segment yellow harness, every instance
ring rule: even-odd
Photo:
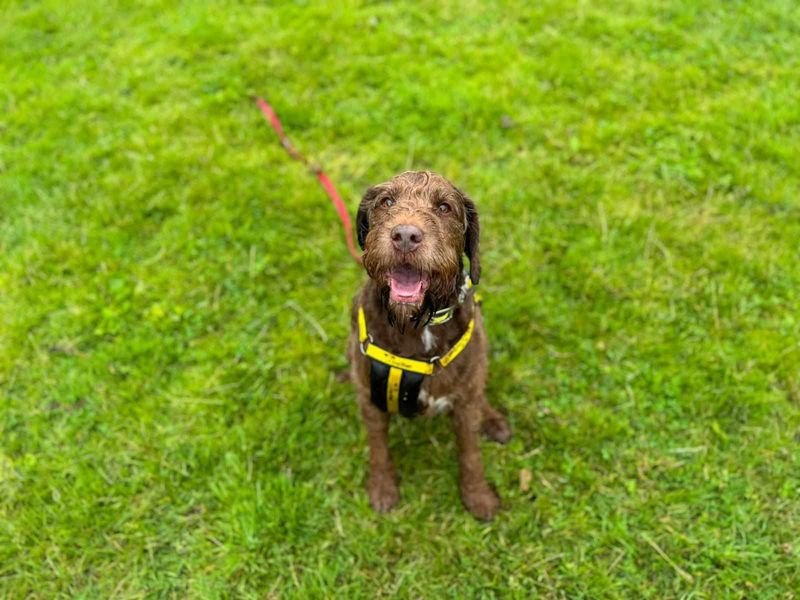
[[[435,367],[443,368],[450,364],[467,346],[474,332],[475,318],[471,318],[464,333],[448,352],[441,356],[433,357],[427,360],[419,360],[399,356],[377,346],[368,332],[365,314],[362,306],[358,307],[359,340],[362,353],[373,360],[371,372],[372,394],[371,400],[380,409],[393,414],[399,412],[409,418],[417,413],[417,399],[423,376],[433,375]],[[448,317],[438,322],[442,323],[451,318],[455,307],[450,307]],[[476,305],[479,300],[476,293],[475,301]],[[388,378],[385,371],[388,366]]]

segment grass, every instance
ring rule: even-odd
[[[374,598],[795,598],[800,587],[800,367],[800,255],[800,9],[795,2],[595,1],[392,3],[68,3],[52,1],[0,4],[0,596],[7,598]],[[324,165],[352,209],[366,186],[410,167],[440,170],[472,194],[482,211],[485,312],[492,344],[489,395],[509,416],[516,434],[510,446],[483,445],[488,474],[503,496],[505,510],[490,526],[476,523],[458,503],[454,442],[446,419],[397,424],[391,441],[402,478],[402,508],[383,518],[370,512],[363,489],[367,452],[351,389],[333,378],[344,367],[349,301],[363,277],[346,253],[335,214],[314,179],[285,155],[249,98],[258,92],[271,99],[295,143]],[[519,482],[525,470],[533,475],[528,491]]]

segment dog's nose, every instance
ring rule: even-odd
[[[423,238],[423,233],[419,228],[413,225],[404,224],[396,226],[392,229],[391,236],[392,242],[396,249],[406,253],[411,252],[417,248],[421,243]]]

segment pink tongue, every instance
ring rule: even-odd
[[[393,301],[409,303],[410,302],[416,303],[421,301],[423,296],[423,282],[419,273],[410,267],[399,267],[390,272],[390,297]]]

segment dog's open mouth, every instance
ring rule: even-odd
[[[388,279],[390,288],[390,300],[399,303],[418,304],[422,302],[428,285],[427,279],[418,271],[409,265],[403,265],[393,269],[388,275]]]

